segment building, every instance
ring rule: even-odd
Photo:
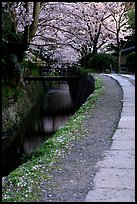
[[[126,66],[126,59],[128,55],[129,53],[130,55],[130,53],[135,51],[135,46],[131,46],[133,47],[126,48],[121,51],[121,66]]]
[[[127,66],[126,61],[127,57],[130,53],[135,52],[135,46],[131,46],[133,47],[127,47],[129,48],[122,49],[121,54],[121,64],[120,62],[121,66],[120,72],[123,73],[128,73],[129,71],[128,67]],[[117,53],[116,52],[111,54],[114,56],[117,57]]]

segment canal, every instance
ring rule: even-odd
[[[55,88],[49,88],[42,98],[35,106],[22,123],[22,125],[17,129],[16,134],[14,138],[10,143],[7,148],[4,149],[2,153],[2,177],[8,175],[11,171],[15,170],[18,166],[22,164],[22,158],[24,154],[28,154],[32,152],[48,139],[53,136],[53,134],[61,128],[67,122],[69,117],[74,114],[77,109],[79,108],[89,95],[93,92],[94,88],[94,81],[92,77],[90,82],[85,78],[78,83],[74,85],[70,86],[70,84],[66,83],[62,83],[58,84]],[[72,94],[70,94],[70,89],[71,91]],[[73,88],[76,87],[76,90]]]
[[[37,148],[45,141],[49,138],[62,126],[66,123],[69,117],[73,114],[74,114],[74,110],[72,101],[71,96],[69,91],[69,87],[67,83],[63,83],[65,84],[60,84],[55,88],[49,89],[43,97],[41,101],[39,101],[28,116],[27,121],[24,122],[21,127],[21,130],[18,130],[18,134],[17,135],[8,147],[2,154],[2,176],[6,176],[7,175],[12,171],[19,165],[22,163],[21,158],[23,154],[27,154],[30,153]],[[22,129],[26,130],[22,133],[21,131]]]

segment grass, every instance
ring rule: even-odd
[[[68,122],[53,135],[53,137],[44,142],[41,146],[28,156],[29,160],[25,163],[24,163],[6,177],[3,178],[2,185],[2,202],[39,202],[41,195],[41,187],[40,187],[42,183],[45,179],[49,178],[50,172],[55,163],[63,156],[63,154],[68,152],[71,148],[71,144],[83,136],[81,130],[82,123],[85,119],[85,115],[89,113],[87,112],[92,109],[102,93],[104,89],[103,90],[102,82],[100,78],[96,77],[95,80],[95,85],[96,87],[94,93],[89,96],[87,100],[74,115],[69,118]]]

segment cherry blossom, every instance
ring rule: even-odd
[[[127,18],[125,14],[128,9],[125,2],[35,2],[12,2],[12,6],[8,9],[14,12],[16,21],[17,28],[17,32],[22,33],[27,32],[28,50],[33,52],[40,48],[43,53],[45,57],[50,55],[54,59],[58,59],[59,62],[67,61],[74,62],[78,61],[83,55],[89,52],[95,52],[104,51],[106,46],[111,43],[118,44],[125,36],[129,35],[131,31],[128,27]],[[7,6],[7,2],[3,2],[3,6]]]

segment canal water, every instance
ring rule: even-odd
[[[67,84],[60,84],[59,86],[55,88],[49,89],[43,98],[40,104],[36,106],[37,110],[35,108],[33,114],[35,115],[31,114],[29,128],[26,130],[23,144],[23,149],[24,153],[30,153],[35,149],[40,146],[43,142],[53,135],[61,126],[65,125],[65,124],[70,116],[74,113],[72,100],[69,92],[69,88]]]
[[[27,154],[30,153],[37,148],[45,141],[50,137],[62,126],[66,123],[69,117],[73,114],[74,114],[74,110],[72,101],[71,96],[69,91],[69,87],[67,83],[63,83],[65,84],[60,84],[55,88],[49,89],[44,96],[41,101],[39,101],[28,116],[27,120],[28,121],[23,124],[22,125],[23,131],[19,130],[19,133],[11,143],[7,149],[3,151],[2,158],[2,176],[5,176],[15,169],[21,164],[21,158],[23,154]]]

